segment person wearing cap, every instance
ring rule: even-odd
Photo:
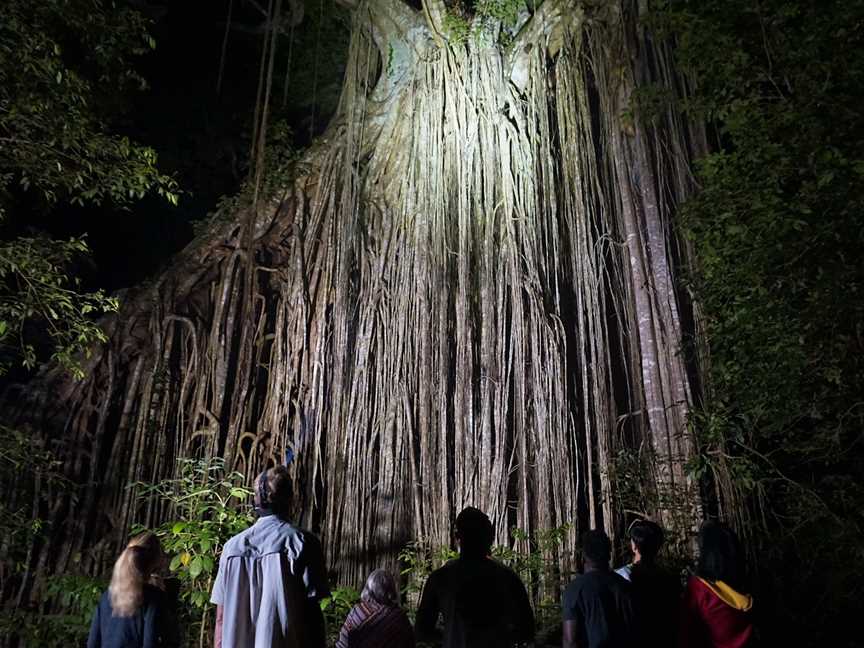
[[[255,483],[255,501],[259,518],[252,526],[230,539],[224,546],[211,598],[216,607],[215,648],[325,648],[325,628],[319,600],[330,595],[319,538],[287,521],[293,494],[289,475],[286,466],[277,466],[261,473]]]
[[[415,632],[419,641],[443,641],[443,648],[510,648],[521,642],[533,641],[534,634],[534,616],[525,587],[515,572],[490,558],[494,530],[490,520],[482,511],[469,506],[461,512],[456,520],[455,536],[459,547],[459,557],[431,573],[423,589],[415,623]],[[439,618],[443,616],[443,633],[436,628]]]

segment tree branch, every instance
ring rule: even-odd
[[[291,11],[285,13],[281,22],[287,22],[291,26],[296,26],[301,23],[305,15],[305,7],[300,0],[287,0]],[[255,28],[232,27],[237,31],[246,31],[252,33],[262,33],[270,29],[266,20],[268,17],[267,9],[255,0],[244,0],[254,8],[265,18],[265,22]],[[283,33],[288,33],[282,24],[275,26]],[[348,2],[343,1],[339,4],[344,4],[348,7]]]
[[[447,9],[444,0],[422,0],[423,11],[430,30],[435,40],[439,47],[443,46],[446,39],[446,36],[443,30],[443,24]]]
[[[572,0],[545,0],[530,19],[524,25],[508,48],[505,55],[511,80],[521,92],[527,84],[529,55],[535,46],[548,48],[550,56],[555,56],[560,49],[563,36],[562,32],[564,20],[580,21],[584,13],[582,7]]]

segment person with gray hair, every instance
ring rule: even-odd
[[[252,526],[231,538],[224,545],[210,601],[217,606],[213,648],[326,648],[325,625],[319,601],[330,595],[321,543],[315,535],[289,521],[295,499],[287,467],[280,465],[260,473],[255,483],[255,503],[259,519]]]
[[[413,630],[406,614],[399,605],[399,593],[394,577],[388,570],[376,569],[368,577],[361,595],[361,601],[349,612],[341,631],[335,648],[414,648],[415,644]]]

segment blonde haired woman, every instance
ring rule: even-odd
[[[157,571],[164,565],[165,557],[157,536],[149,531],[132,538],[115,563],[109,588],[103,595],[94,615],[87,644],[87,648],[153,648],[179,645],[178,629],[173,611],[158,583]]]

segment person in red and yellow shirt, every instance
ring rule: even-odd
[[[695,574],[689,578],[682,605],[682,615],[679,639],[679,648],[744,648],[750,645],[753,632],[753,597],[746,592],[744,559],[740,542],[733,530],[721,522],[707,521],[702,526],[699,536],[699,557]]]

